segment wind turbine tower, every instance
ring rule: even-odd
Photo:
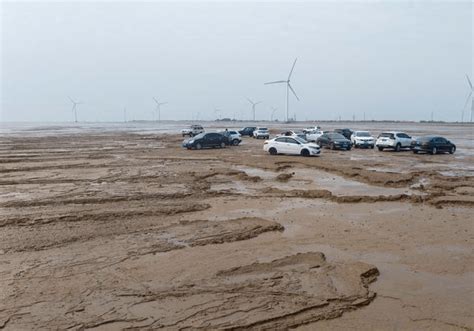
[[[256,118],[256,111],[255,109],[256,105],[260,104],[263,101],[253,102],[251,99],[247,98],[248,102],[252,104],[253,120],[254,122]]]
[[[68,96],[69,99],[73,105],[72,107],[72,111],[74,114],[74,121],[75,123],[79,122],[77,120],[77,105],[82,104],[82,102],[78,102],[74,101],[71,97]]]
[[[288,123],[289,117],[289,91],[291,90],[294,95],[299,102],[299,99],[295,92],[290,83],[291,78],[297,59],[296,57],[287,79],[285,80],[276,81],[270,82],[265,83],[265,85],[272,84],[285,83],[287,88],[286,89],[286,120]]]
[[[273,121],[274,115],[277,110],[277,108],[275,107],[271,107],[272,109],[271,117],[271,121]]]
[[[474,90],[472,83],[468,75],[466,75],[466,78],[470,88],[470,91],[466,99],[462,112],[462,123],[464,120],[464,111],[469,102],[469,100],[471,100],[471,104],[470,121],[471,123],[473,120],[474,104],[474,100],[472,97]]]
[[[153,99],[155,101],[156,105],[156,109],[155,109],[158,114],[158,121],[161,121],[161,106],[166,104],[169,102],[159,102],[154,96]]]

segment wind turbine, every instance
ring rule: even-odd
[[[290,83],[291,76],[295,66],[297,59],[298,58],[296,58],[291,69],[289,74],[287,80],[283,80],[270,82],[264,83],[265,85],[272,84],[285,83],[287,87],[286,96],[286,120],[288,123],[289,117],[289,90],[291,90],[294,95],[299,102],[299,99],[295,92]]]
[[[277,110],[277,108],[275,107],[271,107],[272,109],[271,117],[271,121],[273,121],[274,114]]]
[[[252,105],[253,117],[253,121],[255,121],[255,113],[256,115],[255,109],[256,105],[260,104],[263,101],[253,102],[251,99],[247,98],[247,99]]]
[[[155,101],[156,105],[156,110],[158,113],[158,121],[161,121],[161,106],[168,103],[169,102],[159,102],[154,96],[153,99]]]
[[[77,124],[78,121],[77,120],[77,105],[82,104],[82,102],[78,102],[74,101],[71,97],[68,96],[69,99],[73,105],[72,107],[72,111],[74,114],[74,120]]]
[[[466,99],[465,103],[463,107],[462,114],[462,123],[464,120],[464,111],[470,99],[471,99],[471,111],[470,116],[470,122],[474,121],[473,120],[474,104],[474,99],[472,99],[471,98],[474,91],[474,89],[471,81],[468,75],[466,75],[466,78],[470,87],[470,91]]]
[[[214,112],[218,120],[220,120],[220,116],[222,111],[221,109],[216,108],[215,107]]]

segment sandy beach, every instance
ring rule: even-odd
[[[374,135],[388,129],[404,130],[414,136],[437,132],[457,144],[456,154],[416,155],[409,151],[396,152],[359,149],[348,151],[322,150],[321,157],[270,156],[262,150],[263,141],[245,137],[241,146],[193,151],[181,147],[182,137],[177,131],[184,123],[165,126],[123,124],[104,128],[99,125],[69,126],[55,125],[28,127],[4,128],[0,138],[0,330],[63,329],[79,330],[156,329],[230,329],[369,330],[472,330],[474,326],[474,231],[472,223],[474,207],[474,162],[473,125],[399,123],[358,123],[357,128],[371,130]],[[324,124],[324,129],[357,125],[333,122]],[[205,128],[233,127],[237,124],[206,123]],[[287,127],[273,123],[269,127],[273,136]],[[296,127],[305,127],[309,123],[297,123]]]

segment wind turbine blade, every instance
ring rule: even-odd
[[[465,103],[463,107],[463,111],[465,109],[471,97],[473,92],[471,91],[467,97]]]
[[[287,83],[287,81],[283,80],[279,80],[281,81],[276,81],[264,83],[264,85],[270,84],[283,83]]]
[[[68,96],[68,98],[73,104],[74,102],[72,98]]]
[[[159,103],[157,99],[154,97],[153,96],[153,100],[156,101],[154,102],[158,104]]]
[[[247,98],[246,98],[249,102],[250,103],[253,105],[254,105],[254,103],[251,99]]]
[[[262,103],[262,101],[259,101],[254,104],[256,105]]]
[[[466,75],[466,77],[470,86],[471,90],[473,89],[473,86],[471,81],[468,75]]]
[[[288,85],[290,89],[295,96],[298,101],[299,101],[299,99],[291,85],[291,84],[288,83]]]
[[[289,81],[295,66],[297,59],[296,57],[292,67],[288,77],[288,81]]]
[[[169,102],[163,102],[158,104],[161,105],[159,106],[167,104]]]

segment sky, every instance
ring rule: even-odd
[[[161,120],[209,120],[226,117],[248,120],[252,118],[252,108],[247,98],[263,102],[256,106],[256,119],[269,120],[275,106],[274,118],[284,120],[286,109],[286,84],[263,85],[267,81],[286,80],[293,62],[297,58],[291,83],[301,101],[290,95],[290,116],[300,120],[353,120],[430,120],[460,121],[463,107],[470,88],[464,75],[473,76],[473,2],[392,1],[276,2],[200,2],[125,2],[99,1],[43,2],[3,1],[0,5],[1,36],[0,51],[0,121],[22,121],[63,122],[73,120],[72,105],[67,96],[81,103],[77,109],[78,121],[123,121],[126,113],[126,120],[152,120],[156,117],[154,97],[167,103],[161,107]],[[470,104],[465,111],[464,120],[468,119]]]

